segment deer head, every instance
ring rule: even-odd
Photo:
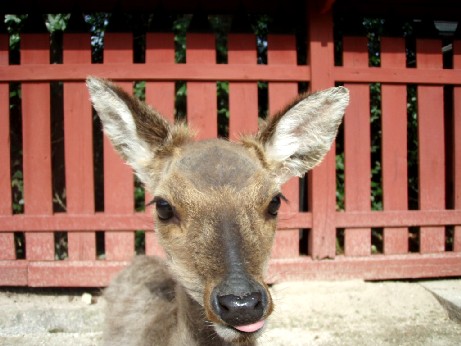
[[[270,118],[267,124],[259,133],[235,143],[219,139],[195,142],[190,131],[182,124],[170,124],[157,112],[108,81],[89,77],[87,83],[93,104],[102,121],[104,130],[116,149],[144,183],[148,191],[154,196],[157,237],[167,253],[169,267],[178,282],[192,299],[203,307],[206,319],[212,323],[217,333],[227,341],[249,340],[256,337],[274,308],[264,277],[276,229],[277,213],[284,198],[281,192],[281,185],[293,176],[300,176],[321,162],[333,142],[349,99],[347,88],[339,87],[308,95],[301,95],[282,111]]]

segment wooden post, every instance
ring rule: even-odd
[[[383,190],[383,204],[384,210],[408,210],[408,205],[407,138],[407,94],[406,85],[390,84],[382,84],[382,168]],[[381,68],[404,68],[406,63],[405,50],[405,41],[401,38],[381,38]],[[384,228],[383,232],[384,240],[384,254],[388,255],[397,254],[403,254],[408,252],[408,228],[403,226],[398,228]]]
[[[216,82],[211,82],[206,81],[202,82],[187,82],[187,121],[191,128],[197,131],[197,139],[203,139],[216,138],[218,133],[217,128],[217,91]],[[211,34],[188,33],[186,37],[187,42],[186,59],[190,69],[199,68],[198,65],[202,63],[216,63],[215,42],[215,36]]]
[[[0,197],[0,215],[12,215],[12,209],[11,176],[10,137],[10,124],[9,119],[10,115],[9,104],[10,106],[9,95],[9,83],[0,83],[0,162],[2,163],[0,166]],[[14,239],[14,233],[10,232],[2,232],[0,235],[0,260],[12,260],[16,259]],[[8,56],[9,36],[1,34],[0,37],[0,66],[4,66],[8,65]]]
[[[368,84],[346,83],[345,86],[350,90],[350,104],[346,111],[344,122],[345,160],[345,211],[370,211],[371,178],[370,145],[370,90]],[[370,255],[371,249],[371,228],[350,228],[345,230],[345,256],[363,256]],[[344,67],[368,67],[368,42],[366,38],[348,37],[343,40],[344,54]]]
[[[421,210],[445,210],[445,172],[444,123],[443,86],[417,86],[418,108],[419,173],[419,204]],[[442,68],[442,48],[440,40],[418,40],[417,45],[417,65],[418,69]],[[420,227],[420,253],[445,252],[445,227],[440,226],[436,227]]]
[[[308,174],[309,197],[309,207],[312,213],[312,220],[313,226],[309,236],[309,242],[308,253],[315,259],[334,258],[336,253],[336,230],[335,225],[336,195],[335,152],[333,143],[332,149],[327,155],[322,163]],[[321,13],[315,1],[308,1],[308,42],[309,62],[311,70],[311,80],[310,87],[311,91],[316,91],[334,86],[334,78],[333,73],[334,61],[333,21],[331,12]]]
[[[83,82],[66,82],[63,87],[64,101],[64,126],[65,164],[67,213],[76,214],[91,214],[95,212],[94,193],[93,152],[92,112],[87,89]],[[63,64],[91,64],[90,34],[65,34],[63,40]],[[94,232],[74,232],[68,232],[68,251],[70,260],[94,260],[96,256],[96,237]]]
[[[51,138],[50,125],[50,86],[48,82],[24,82],[22,87],[23,135],[24,200],[25,215],[52,215],[53,211],[52,200]],[[21,40],[21,59],[23,65],[34,64],[50,64],[50,58],[49,34],[23,34]],[[54,232],[34,232],[25,233],[26,255],[27,260],[54,260],[55,251],[54,246]]]
[[[454,170],[453,174],[454,188],[454,194],[455,198],[454,203],[454,208],[457,210],[461,210],[461,86],[454,86],[454,107],[453,105],[454,112],[453,136],[454,140],[453,153],[453,164]],[[458,40],[454,42],[454,69],[461,70],[461,41]],[[461,252],[461,224],[454,227],[453,246],[453,250],[456,252]]]
[[[255,133],[258,129],[258,92],[257,83],[253,82],[229,82],[229,137],[232,141],[238,139],[242,134]],[[228,64],[243,64],[256,65],[257,60],[256,47],[256,37],[251,34],[230,34],[228,37]]]

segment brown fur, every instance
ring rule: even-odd
[[[137,257],[130,266],[116,277],[104,293],[107,303],[104,337],[105,345],[254,345],[274,307],[264,276],[267,266],[276,228],[277,210],[281,200],[281,184],[290,177],[302,173],[292,167],[312,167],[326,152],[331,144],[348,100],[347,91],[343,88],[331,89],[310,99],[304,94],[273,119],[259,135],[243,138],[238,144],[219,139],[193,143],[191,132],[183,125],[171,125],[156,112],[127,94],[110,82],[90,77],[87,82],[93,103],[101,118],[106,132],[116,148],[144,182],[148,191],[155,196],[156,214],[156,231],[159,241],[167,253],[167,261],[146,257]],[[308,147],[302,145],[306,140],[315,143],[318,137],[322,140],[311,159]],[[313,107],[314,111],[304,115],[299,112]],[[313,125],[314,138],[308,137]]]

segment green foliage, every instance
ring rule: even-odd
[[[13,197],[13,213],[17,214],[18,213],[23,213],[24,209],[24,198],[23,200],[24,192],[24,187],[23,182],[24,182],[22,170],[15,170],[13,171],[11,184]],[[18,165],[12,165],[14,166],[12,167],[16,166]]]
[[[186,63],[186,32],[189,25],[192,19],[192,15],[179,15],[175,21],[174,19],[173,26],[173,32],[175,35],[175,59],[176,63]]]
[[[23,27],[26,20],[28,16],[27,14],[20,15],[16,15],[10,14],[5,16],[4,23],[6,24],[7,30],[10,35],[9,45],[11,50],[15,50],[19,49],[20,36],[19,33]]]
[[[68,22],[70,18],[71,14],[47,14],[46,17],[45,23],[47,30],[51,33],[53,33],[57,31],[65,31],[67,27]]]
[[[145,231],[140,230],[136,230],[138,231],[135,231],[135,252],[138,256],[139,255],[145,254]]]

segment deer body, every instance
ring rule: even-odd
[[[348,91],[341,87],[298,98],[284,110],[270,119],[266,127],[257,134],[234,143],[219,139],[195,142],[189,130],[182,125],[171,125],[157,113],[110,82],[90,77],[87,82],[93,104],[102,121],[105,132],[121,155],[133,168],[154,198],[157,236],[167,255],[167,261],[146,257],[136,258],[131,266],[118,275],[105,292],[107,306],[104,338],[106,345],[254,345],[274,307],[272,299],[264,279],[276,228],[277,213],[283,198],[280,186],[291,177],[301,175],[319,163],[331,146],[348,102]]]

